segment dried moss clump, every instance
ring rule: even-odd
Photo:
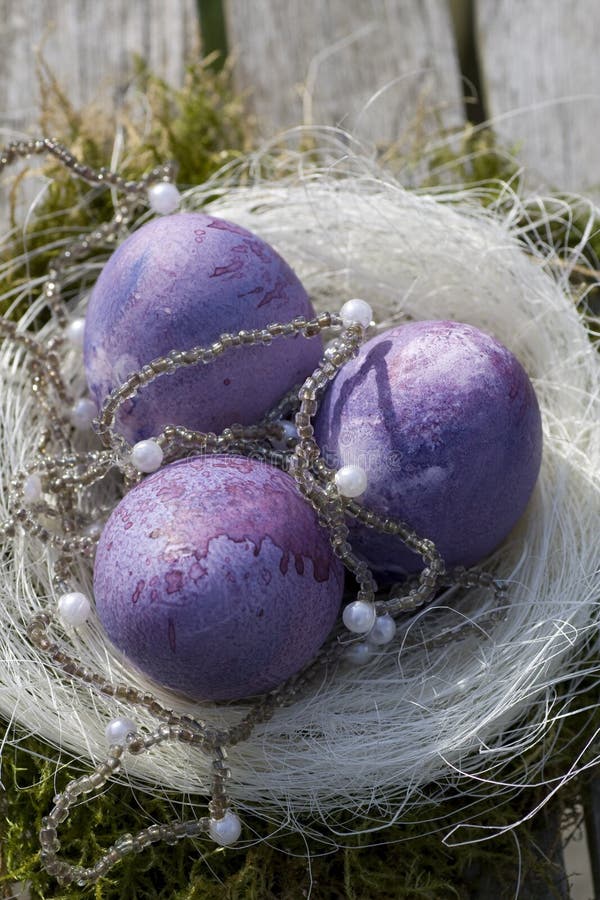
[[[153,74],[140,59],[136,60],[136,76],[116,118],[95,107],[76,109],[44,63],[40,60],[41,114],[38,133],[57,138],[79,158],[94,168],[111,165],[117,129],[122,134],[124,151],[119,158],[119,172],[128,179],[135,180],[155,166],[172,160],[176,163],[178,184],[183,187],[202,183],[223,166],[241,156],[250,146],[251,132],[248,118],[244,116],[242,100],[233,92],[229,67],[215,73],[208,58],[188,66],[183,86],[175,88]],[[0,308],[3,313],[20,286],[44,273],[53,251],[47,247],[52,240],[64,240],[95,224],[109,220],[113,213],[111,193],[103,189],[93,189],[75,178],[54,160],[44,160],[41,172],[50,179],[44,195],[26,229],[26,240],[18,230],[13,241],[0,247],[0,293],[6,297]],[[19,188],[37,169],[26,167],[10,182],[11,220],[15,226]],[[27,267],[24,263],[23,248],[27,246]],[[3,180],[8,184],[10,173]]]

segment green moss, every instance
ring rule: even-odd
[[[175,88],[152,73],[142,59],[135,58],[135,88],[119,113],[118,124],[123,130],[127,151],[118,168],[126,178],[135,179],[157,164],[174,159],[178,167],[178,181],[183,187],[201,183],[227,162],[239,157],[250,146],[251,136],[248,117],[244,115],[243,102],[233,91],[229,66],[217,73],[211,67],[211,57],[187,66],[183,87]],[[78,156],[94,167],[109,165],[113,149],[116,122],[113,117],[94,107],[77,110],[62,92],[50,71],[43,67],[40,73],[42,109],[40,123],[42,133],[55,135]],[[67,209],[78,196],[72,192],[79,185],[53,161],[47,169],[55,181],[57,194],[49,196],[41,211],[55,211]],[[88,223],[96,222],[97,207],[89,209]],[[137,96],[144,96],[142,113]]]
[[[498,193],[507,184],[518,185],[520,168],[516,148],[510,150],[499,145],[492,129],[468,124],[459,131],[448,134],[445,139],[436,141],[437,148],[426,154],[428,173],[423,180],[423,186],[436,188],[440,185],[454,185],[467,188],[481,185],[498,186]],[[414,162],[415,166],[419,160],[418,149]],[[490,193],[490,198],[494,197],[493,189]]]
[[[155,166],[170,160],[176,161],[178,184],[183,187],[202,183],[221,167],[239,157],[250,146],[251,132],[248,118],[244,116],[242,101],[232,90],[229,67],[215,73],[208,58],[189,66],[182,88],[174,88],[150,72],[141,60],[136,61],[136,86],[138,94],[144,96],[144,113],[142,117],[133,94],[120,113],[118,123],[124,132],[127,153],[119,166],[120,174],[134,181]],[[50,158],[44,163],[43,172],[50,180],[43,199],[27,229],[26,244],[28,251],[27,268],[22,259],[23,238],[21,233],[0,249],[0,294],[6,298],[0,304],[0,314],[5,311],[11,300],[10,291],[16,291],[29,280],[45,272],[51,253],[46,249],[50,236],[64,238],[77,235],[81,230],[110,219],[113,213],[111,193],[104,189],[91,189]],[[92,107],[81,110],[75,108],[42,60],[40,66],[41,113],[40,133],[56,137],[80,159],[94,168],[111,165],[116,122],[103,111]],[[14,225],[19,184],[30,176],[31,170],[25,168],[11,184],[11,217]]]
[[[518,156],[518,147],[508,148],[500,146],[492,128],[467,125],[464,129],[442,136],[436,143],[437,148],[421,157],[418,148],[410,159],[398,158],[393,148],[387,151],[387,159],[392,166],[426,167],[426,173],[421,179],[422,187],[436,189],[441,186],[482,189],[476,195],[483,206],[493,206],[501,212],[503,208],[510,209],[512,202],[507,186],[518,192],[522,181],[522,171]],[[593,336],[600,337],[600,290],[597,285],[600,280],[600,219],[593,213],[587,200],[555,190],[551,195],[524,203],[523,216],[513,224],[528,236],[532,244],[554,251],[554,263],[557,270],[568,266],[573,286],[581,288],[580,311],[590,317],[590,329]],[[581,253],[577,265],[572,270],[572,253],[575,248]]]
[[[545,885],[548,900],[556,895],[553,864],[535,851],[537,822],[484,843],[448,849],[441,840],[454,824],[466,820],[500,830],[525,816],[544,796],[545,788],[516,792],[496,805],[478,799],[465,811],[465,797],[452,790],[438,796],[415,816],[385,830],[352,838],[340,849],[328,852],[318,840],[307,843],[299,834],[276,837],[247,849],[223,851],[207,840],[183,841],[173,847],[158,845],[140,855],[127,857],[96,887],[62,889],[39,868],[37,834],[42,816],[49,810],[54,793],[82,771],[80,767],[58,765],[50,749],[34,738],[22,738],[17,744],[6,744],[2,761],[2,803],[0,889],[19,879],[30,881],[32,898],[71,898],[193,900],[296,900],[305,896],[312,885],[312,900],[366,900],[371,897],[380,900],[469,900],[474,883],[486,879],[495,889],[494,898],[513,897],[517,874],[515,859],[515,836],[522,852],[522,879],[535,879]],[[90,865],[121,833],[145,827],[150,821],[163,822],[176,816],[177,798],[158,799],[139,793],[135,797],[127,786],[115,785],[108,792],[76,808],[60,834],[64,856],[77,864]],[[549,734],[545,743],[529,753],[529,769],[553,746],[553,760],[544,774],[547,779],[566,770],[598,723],[588,720],[592,692],[577,699],[581,712],[573,714],[559,734]],[[564,786],[560,802],[568,812],[577,803],[581,786],[576,780]],[[269,836],[264,822],[245,817],[249,831]],[[522,773],[511,765],[498,777],[517,780]],[[353,825],[357,832],[373,823],[357,821]],[[197,814],[206,813],[200,797]]]

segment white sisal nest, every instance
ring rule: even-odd
[[[362,296],[373,306],[379,330],[403,320],[448,318],[471,323],[496,336],[516,354],[534,382],[543,415],[545,444],[541,477],[524,518],[486,567],[509,583],[506,617],[494,622],[488,615],[490,599],[481,592],[420,611],[400,629],[400,638],[365,668],[340,667],[325,674],[313,693],[280,710],[247,741],[232,749],[230,794],[238,809],[249,809],[283,825],[326,820],[338,833],[353,829],[352,816],[371,816],[374,825],[413,816],[445,785],[458,785],[465,795],[496,795],[510,788],[504,777],[507,765],[540,743],[568,712],[581,675],[591,670],[596,641],[600,584],[598,533],[600,506],[600,362],[568,285],[571,266],[582,263],[577,248],[558,263],[552,247],[544,247],[543,234],[569,210],[537,202],[538,223],[531,222],[533,207],[508,191],[487,211],[465,190],[431,196],[407,191],[364,159],[348,158],[329,168],[300,164],[284,180],[261,181],[255,159],[246,186],[228,176],[186,194],[183,208],[196,209],[212,196],[208,211],[246,226],[274,245],[296,270],[318,310],[337,310],[347,298]],[[104,756],[106,720],[133,710],[71,682],[38,656],[24,633],[32,614],[53,601],[49,560],[34,540],[17,538],[14,553],[5,555],[0,590],[1,641],[0,713],[86,764]],[[2,512],[6,512],[7,482],[35,448],[41,426],[19,366],[20,352],[7,346],[0,357],[1,395]],[[127,762],[126,778],[140,788],[160,793],[175,791],[187,797],[206,794],[209,763],[201,753],[175,742]],[[72,638],[78,659],[109,676],[145,684],[114,656],[94,622]],[[164,703],[215,722],[239,719],[241,706],[199,708],[164,692]],[[467,635],[435,647],[435,636],[467,621],[474,623]],[[542,761],[514,777],[524,785],[543,781]],[[73,380],[81,380],[80,361],[72,352],[64,363]],[[87,287],[100,267],[88,264],[80,272]],[[150,714],[135,710],[138,723],[153,726]],[[574,761],[565,778],[590,761]],[[22,295],[38,292],[34,283]]]

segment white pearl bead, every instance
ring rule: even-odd
[[[105,731],[105,735],[109,745],[121,745],[125,744],[128,736],[137,733],[137,725],[131,720],[127,718],[115,718],[110,721],[106,727]]]
[[[224,815],[221,819],[211,818],[209,825],[209,832],[210,836],[214,841],[222,846],[229,846],[235,843],[239,839],[242,829],[242,825],[238,816],[230,810],[226,810]]]
[[[339,314],[342,319],[343,324],[347,327],[352,324],[357,323],[363,326],[363,328],[367,328],[373,319],[373,312],[371,306],[365,301],[361,299],[355,298],[344,303],[340,310]]]
[[[70,592],[60,596],[58,600],[58,614],[63,624],[75,628],[79,627],[87,621],[91,612],[91,605],[87,596],[80,592]]]
[[[357,642],[349,645],[344,651],[344,657],[345,661],[354,666],[361,666],[366,664],[372,657],[372,650],[366,642]]]
[[[41,498],[42,494],[42,484],[40,476],[36,473],[31,473],[25,480],[23,486],[23,496],[24,502],[28,505],[38,502]]]
[[[364,634],[370,631],[375,623],[376,613],[373,604],[367,602],[362,600],[357,600],[350,603],[344,608],[343,615],[343,622],[347,629],[352,632],[358,634]]]
[[[79,349],[83,348],[84,343],[85,323],[85,318],[74,318],[69,324],[65,330],[65,335],[70,344],[74,347]]]
[[[97,407],[93,400],[89,398],[80,398],[73,406],[70,411],[69,417],[72,425],[79,430],[88,430],[92,427],[93,421],[97,414]]]
[[[334,479],[340,494],[345,497],[353,498],[363,494],[367,487],[367,477],[366,473],[361,467],[354,465],[348,465],[340,468],[335,474]]]
[[[181,194],[175,185],[169,182],[161,182],[151,186],[148,191],[148,198],[151,209],[156,213],[162,215],[169,215],[179,209],[181,201]]]
[[[372,629],[368,635],[368,641],[373,644],[378,645],[384,645],[390,643],[393,639],[396,633],[397,627],[393,617],[386,613],[377,617]]]
[[[103,530],[104,524],[102,521],[99,520],[92,522],[84,528],[83,534],[88,537],[95,539],[99,538]]]
[[[280,439],[274,438],[271,441],[275,448],[283,450],[288,449],[288,440],[298,440],[298,434],[297,429],[294,423],[286,420],[278,420],[275,424],[279,425],[283,429],[283,434]]]
[[[151,473],[159,469],[163,459],[163,451],[159,444],[153,439],[148,439],[138,442],[133,446],[130,458],[132,465],[142,473]]]

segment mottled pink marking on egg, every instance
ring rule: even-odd
[[[236,457],[208,456],[182,461],[163,468],[127,494],[111,515],[101,537],[95,562],[94,585],[98,614],[112,643],[145,673],[167,687],[199,699],[233,699],[268,691],[300,669],[315,656],[337,618],[343,589],[343,567],[333,555],[326,532],[318,524],[315,513],[300,495],[290,476],[263,463]]]

